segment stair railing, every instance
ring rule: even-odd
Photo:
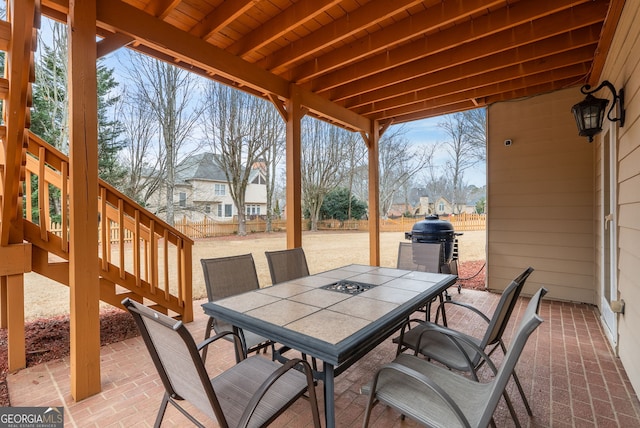
[[[101,280],[111,282],[129,290],[137,300],[148,299],[155,303],[154,308],[165,311],[170,310],[180,315],[184,321],[192,321],[192,254],[193,240],[157,217],[104,181],[99,180],[99,197],[96,207],[96,226],[99,232],[98,246]],[[69,222],[67,206],[69,195],[68,175],[69,163],[67,156],[34,134],[29,133],[24,194],[25,226],[25,236],[35,245],[68,261],[69,241]],[[57,213],[59,226],[51,230],[51,212]]]

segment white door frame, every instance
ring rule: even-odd
[[[617,299],[617,159],[617,122],[610,122],[607,131],[603,134],[601,148],[601,185],[600,210],[599,214],[600,220],[600,231],[602,238],[600,253],[600,307],[601,317],[605,333],[614,349],[616,349],[618,337],[617,314],[611,310],[610,302]]]

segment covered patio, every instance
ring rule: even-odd
[[[13,405],[51,405],[56,398],[65,403],[74,419],[99,415],[121,421],[132,403],[112,398],[145,396],[156,375],[127,358],[127,349],[141,346],[136,340],[99,349],[99,300],[118,305],[117,286],[128,287],[127,295],[149,300],[188,322],[202,313],[191,305],[191,240],[98,179],[96,75],[96,59],[120,48],[133,49],[271,101],[286,124],[287,248],[302,247],[301,120],[306,114],[360,134],[368,150],[368,218],[379,218],[379,138],[391,125],[481,107],[487,107],[487,285],[497,291],[524,266],[535,266],[537,275],[522,292],[529,296],[542,285],[550,289],[543,306],[544,323],[518,369],[535,371],[527,378],[548,381],[538,389],[530,384],[537,419],[531,425],[639,425],[636,393],[640,390],[640,338],[636,331],[640,321],[640,98],[640,2],[620,0],[427,0],[423,1],[285,0],[238,1],[200,0],[7,0],[7,20],[0,23],[0,47],[6,54],[2,140],[2,198],[0,202],[0,325],[8,330],[9,370],[24,368],[24,272],[37,271],[71,287],[71,354],[68,362],[29,369],[11,377]],[[69,157],[63,155],[29,132],[35,38],[41,14],[69,24]],[[585,96],[579,92],[585,82],[595,87],[605,79],[626,93],[624,105],[614,103],[614,93],[598,92],[618,111],[604,118],[603,130],[591,143],[578,135],[570,109]],[[47,200],[50,185],[58,188],[62,196],[64,232],[59,237],[46,228],[46,206],[38,224],[23,215],[23,201],[29,200],[31,173],[39,176],[39,201]],[[107,220],[136,235],[134,268],[128,271],[124,259],[111,256],[106,241],[97,249],[96,200],[103,228]],[[341,420],[356,421],[362,401],[355,392],[385,354],[384,349],[344,374],[338,386],[348,397]],[[175,247],[177,276],[170,279],[156,255],[160,240]],[[369,264],[380,265],[380,224],[372,221],[369,234]],[[152,268],[147,278],[140,266],[143,258]],[[48,264],[49,255],[59,256],[65,263]],[[624,108],[627,122],[613,120]],[[174,296],[168,288],[168,282],[179,286]]]
[[[619,360],[613,353],[598,322],[596,309],[589,305],[543,300],[540,312],[544,322],[529,340],[517,368],[534,413],[532,418],[528,416],[512,381],[508,387],[523,427],[625,427],[640,426],[640,403]],[[66,425],[79,427],[136,426],[152,426],[164,390],[140,337],[101,348],[101,363],[103,371],[102,392],[77,403],[71,395],[68,373],[69,359],[39,365],[19,372],[7,378],[12,406],[64,406]],[[367,383],[380,366],[393,360],[396,346],[387,340],[336,379],[336,427],[353,427],[361,425],[366,401],[359,391],[361,386]],[[301,427],[312,426],[309,407],[300,401],[275,421],[273,427]],[[454,299],[473,304],[489,314],[497,304],[498,294],[463,289],[462,293],[453,295]],[[230,344],[224,341],[208,356],[207,367],[212,376],[235,362]],[[383,406],[376,406],[371,422],[372,427],[418,426],[410,420],[401,421],[397,413]],[[198,341],[204,336],[206,320],[197,300],[194,304],[194,322],[189,324],[189,329]],[[507,343],[529,299],[522,297],[514,310],[512,319],[505,333]],[[188,420],[170,405],[163,426],[184,426]],[[514,426],[503,400],[494,415],[498,427]],[[455,313],[451,311],[449,319],[452,326],[456,323]],[[316,387],[321,398],[322,385]]]

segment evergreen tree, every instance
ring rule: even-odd
[[[337,219],[343,221],[350,218],[359,219],[365,215],[367,210],[367,204],[353,196],[347,188],[341,187],[328,193],[323,202],[320,212],[321,217],[327,219],[325,218]],[[351,217],[348,216],[350,212]]]

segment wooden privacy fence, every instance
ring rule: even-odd
[[[227,222],[217,222],[210,219],[206,219],[194,223],[184,218],[174,225],[177,230],[193,239],[232,235],[238,233],[238,225],[237,221]],[[486,214],[461,214],[453,216],[444,216],[440,218],[451,222],[456,232],[486,230]],[[335,220],[323,220],[318,222],[318,230],[369,231],[369,220],[349,220],[345,221]],[[413,224],[424,219],[401,217],[396,219],[380,219],[380,231],[385,232],[406,232],[411,231]],[[254,219],[246,222],[247,233],[266,232],[266,221],[262,219]],[[281,231],[286,230],[286,220],[272,220],[272,231]],[[112,230],[111,239],[119,239],[118,230]],[[304,230],[309,230],[310,222],[305,220],[302,225]],[[125,240],[129,238],[125,234]]]

